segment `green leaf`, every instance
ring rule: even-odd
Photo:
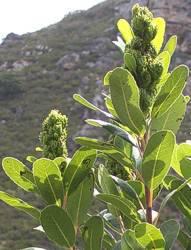
[[[173,152],[175,143],[175,138],[174,134],[170,131],[161,131],[154,134],[152,135],[149,140],[145,151],[143,156],[142,169],[142,176],[147,187],[152,190],[156,189],[162,182],[164,178],[167,174],[170,168],[170,165]]]
[[[124,61],[125,67],[127,67],[130,72],[135,73],[136,73],[136,61],[133,55],[129,53],[125,53],[124,56]]]
[[[191,178],[184,182],[183,181],[178,179],[175,177],[171,177],[167,176],[169,177],[165,179],[166,185],[165,185],[168,190],[172,191],[171,194],[170,198],[172,198],[178,209],[191,221],[191,194],[191,189],[190,185],[186,184],[190,181],[191,181]],[[162,207],[162,204],[161,205]]]
[[[126,43],[127,44],[131,43],[132,40],[134,35],[130,25],[129,24],[125,19],[120,19],[117,24],[118,29],[120,32],[122,36]]]
[[[183,143],[181,144],[176,146],[175,149],[173,156],[172,166],[173,168],[180,176],[185,178],[186,179],[190,178],[191,176],[191,144]]]
[[[68,158],[60,157],[56,157],[53,161],[60,169],[60,165],[62,164],[66,164],[66,166],[68,162]]]
[[[183,225],[185,230],[191,234],[191,224],[189,219],[184,216],[183,219]]]
[[[152,117],[159,117],[161,116],[170,109],[173,104],[174,104],[181,94],[185,86],[185,83],[188,77],[189,72],[188,67],[184,65],[179,65],[181,66],[176,67],[171,74],[167,80],[164,84],[156,98],[152,111]]]
[[[133,168],[132,161],[122,152],[118,150],[121,150],[108,143],[100,141],[99,140],[85,137],[79,137],[75,138],[76,143],[80,144],[81,145],[96,149],[97,150],[103,153],[111,158],[115,160],[123,166],[128,166],[126,167]]]
[[[41,216],[41,223],[43,228],[49,239],[61,246],[69,248],[74,245],[75,239],[75,232],[74,227],[70,218],[66,212],[61,208],[55,205],[51,205],[49,206],[48,206],[42,211]]]
[[[153,249],[158,250],[164,250],[165,248],[165,241],[163,236],[160,230],[154,226],[150,224],[146,223],[141,223],[135,226],[135,236],[139,244],[145,249],[149,250]]]
[[[141,250],[144,249],[140,246],[135,237],[135,232],[130,229],[124,233],[122,237],[121,244],[121,250]]]
[[[121,241],[119,240],[115,245],[113,249],[111,250],[122,250],[121,247]],[[125,250],[126,250],[126,249],[125,248]]]
[[[94,180],[93,175],[89,175],[80,183],[75,191],[71,193],[72,194],[68,197],[66,209],[72,220],[75,227],[77,227],[83,223],[87,215],[87,212],[91,204],[93,197],[94,184]]]
[[[144,194],[144,187],[143,183],[142,183],[138,181],[125,181],[115,176],[112,176],[113,179],[118,186],[119,184],[119,186],[126,198],[130,199],[136,206],[140,206],[144,200],[145,199]]]
[[[3,159],[2,163],[4,171],[9,178],[17,185],[26,191],[30,191],[33,192],[37,191],[36,186],[34,183],[34,181],[32,173],[22,162],[14,158],[10,157],[7,157]]]
[[[105,86],[108,85],[109,85],[109,79],[111,75],[112,71],[109,71],[109,73],[108,71],[104,77],[104,80],[103,81]]]
[[[62,180],[61,173],[58,167],[53,161],[49,159],[42,158],[37,160],[36,160],[33,165],[33,173],[36,184],[44,200],[49,204],[56,204],[60,207],[62,205],[64,193]]]
[[[33,163],[36,159],[37,161],[37,158],[33,156],[27,156],[26,159],[28,161],[31,163]]]
[[[76,143],[81,145],[96,149],[101,151],[104,150],[109,150],[113,149],[113,147],[110,143],[106,142],[100,141],[99,140],[87,137],[76,137],[75,140]]]
[[[123,53],[124,53],[126,44],[124,43],[123,39],[120,39],[122,38],[118,36],[117,39],[117,41],[112,41],[112,43],[116,45],[121,51]]]
[[[86,122],[91,125],[98,127],[102,127],[103,128],[113,135],[113,136],[117,135],[118,136],[135,146],[137,145],[135,144],[137,144],[135,139],[134,139],[132,135],[131,135],[126,131],[120,127],[114,124],[100,120],[91,119],[87,119]]]
[[[100,200],[102,201],[110,204],[115,208],[120,211],[127,217],[131,220],[135,222],[140,222],[138,214],[136,210],[136,206],[130,201],[127,199],[126,198],[111,194],[98,194],[96,197]]]
[[[156,17],[158,18],[154,18],[153,23],[156,24],[157,29],[157,33],[155,37],[151,42],[151,43],[154,47],[155,48],[157,53],[159,53],[160,50],[162,46],[164,40],[164,36],[165,32],[166,24],[164,19],[160,17]]]
[[[121,151],[127,156],[131,158],[132,154],[132,144],[128,143],[128,141],[123,139],[122,137],[116,136],[115,137],[113,143],[116,147],[120,149],[120,151]]]
[[[185,114],[186,110],[187,102],[187,98],[185,97],[181,94],[179,97],[167,112],[165,112],[162,116],[155,118],[152,119],[151,124],[151,129],[152,133],[154,133],[161,130],[171,130],[176,134],[179,129],[180,126]]]
[[[125,92],[125,97],[127,101],[128,102],[138,106],[140,102],[139,89],[133,76],[128,70],[120,67],[116,68],[112,71],[109,81],[110,81],[110,83],[111,91],[112,91],[114,86],[116,89],[120,87],[120,90],[117,91],[122,92],[121,94],[121,98],[123,98],[123,91],[122,93],[123,88]],[[113,101],[112,94],[111,92],[111,94],[112,101]],[[121,89],[122,88],[122,91]]]
[[[174,35],[173,36],[172,35],[166,44],[164,48],[164,51],[168,51],[170,55],[171,56],[172,56],[176,48],[177,42],[177,37],[178,36]]]
[[[156,224],[158,220],[158,219],[167,203],[176,193],[181,192],[181,191],[187,184],[191,179],[186,180],[188,181],[183,182],[180,186],[173,190],[162,200],[158,214],[158,218],[155,221]],[[169,176],[167,176],[164,181],[164,185],[166,188],[170,190],[171,188],[170,184],[169,183],[173,180],[174,180],[175,177]]]
[[[146,126],[143,113],[140,109],[139,104],[140,99],[138,86],[137,85],[133,77],[129,71],[121,68],[116,68],[112,73],[109,80],[110,81],[110,85],[111,97],[114,108],[119,118],[123,124],[123,125],[127,126],[135,133],[139,135],[143,135],[145,131],[145,126]]]
[[[40,216],[40,211],[36,208],[27,203],[20,199],[13,196],[2,191],[0,191],[0,199],[8,205],[24,212],[30,215],[38,220],[39,220]]]
[[[40,224],[39,226],[33,228],[33,230],[37,230],[37,231],[45,233],[44,232],[43,228]]]
[[[191,248],[191,236],[190,236],[186,233],[183,231],[181,230],[179,231],[178,240],[184,248],[186,250],[190,250]]]
[[[101,164],[98,170],[98,178],[99,184],[101,188],[103,193],[109,194],[113,194],[119,196],[119,193],[115,184],[106,168],[103,166]],[[118,215],[118,214],[117,210],[112,208],[113,207],[108,205],[108,208],[111,213],[116,216]]]
[[[113,118],[114,117],[110,114],[100,109],[94,105],[78,94],[74,94],[73,97],[73,99],[82,105],[92,110],[101,112],[103,114],[109,118]]]
[[[112,177],[109,174],[108,170],[102,165],[100,165],[98,171],[98,180],[103,192],[105,193],[119,195],[118,189],[117,188],[113,180],[112,181]]]
[[[169,250],[172,249],[173,246],[178,236],[179,232],[180,226],[177,221],[173,220],[167,220],[169,221],[165,221],[160,227],[160,229],[164,237],[165,241],[165,250]]]
[[[102,249],[102,244],[104,232],[104,227],[103,220],[98,216],[92,216],[86,223],[84,227],[84,236],[85,246],[85,250],[98,250]]]
[[[171,74],[169,73],[168,73],[161,78],[159,80],[157,83],[157,85],[158,91],[162,89],[161,88],[167,80]]]
[[[47,250],[43,248],[34,247],[31,247],[22,249],[23,250]]]
[[[57,158],[53,159],[53,161],[58,167],[61,173],[62,176],[71,159],[69,158],[59,157],[55,157]]]
[[[37,152],[43,152],[43,149],[40,147],[36,147],[35,150]]]
[[[103,245],[103,249],[106,250],[113,250],[113,248],[115,244],[115,239],[110,235],[112,234],[104,233],[102,245]]]
[[[84,178],[90,173],[91,169],[93,166],[96,156],[96,152],[94,149],[90,149],[83,147],[80,148],[80,149],[76,151],[71,160],[69,164],[64,173],[63,178],[63,182],[69,196],[72,192],[73,192]]]
[[[107,108],[107,109],[110,113],[111,115],[112,113],[113,117],[117,118],[119,120],[116,112],[114,108],[112,103],[111,98],[110,96],[106,96],[105,99],[105,104]]]

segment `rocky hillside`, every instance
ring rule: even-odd
[[[174,65],[183,63],[191,67],[191,17],[190,13],[191,5],[191,0],[181,0],[181,6],[178,0],[143,1],[123,0],[108,0],[86,11],[77,12],[69,15],[60,22],[36,32],[20,36],[12,33],[7,36],[0,47],[0,129],[1,133],[0,148],[0,154],[1,158],[8,155],[15,156],[22,160],[24,156],[34,153],[34,149],[39,143],[38,137],[42,120],[52,108],[59,109],[70,117],[70,138],[68,144],[71,152],[75,146],[72,140],[75,135],[95,133],[83,124],[84,118],[92,117],[92,113],[84,109],[74,102],[71,96],[75,93],[79,93],[92,100],[97,105],[103,104],[99,95],[102,85],[102,79],[105,72],[121,64],[120,53],[111,42],[116,38],[117,31],[115,25],[118,18],[129,18],[132,5],[137,2],[148,4],[156,15],[165,17],[167,21],[167,35],[178,34],[178,48],[173,61]],[[11,249],[15,250],[34,245],[50,249],[58,249],[50,245],[46,239],[40,240],[41,235],[30,228],[36,226],[33,221],[0,203],[0,250]],[[25,194],[20,190],[15,190],[15,186],[10,183],[1,171],[0,175],[1,181],[1,189],[5,189],[13,193],[17,192],[21,198],[35,202],[35,198]],[[190,139],[191,119],[190,115],[191,106],[189,106],[186,118],[179,134],[180,140]],[[191,87],[189,83],[186,92],[191,94]]]

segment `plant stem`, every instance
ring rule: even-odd
[[[153,194],[152,190],[151,190],[146,186],[145,187],[146,206],[146,214],[147,222],[151,224],[152,224],[153,220],[152,219],[152,214],[153,198]]]
[[[64,196],[63,205],[64,210],[65,209],[67,204],[67,197],[68,199],[67,194],[65,194]]]
[[[148,223],[152,224],[153,220],[152,219],[152,215],[153,199],[153,191],[150,189],[145,185],[145,191],[146,207],[146,218]],[[146,132],[144,136],[144,137],[141,142],[141,151],[143,157],[144,152],[150,136],[150,131],[148,126],[147,134]]]

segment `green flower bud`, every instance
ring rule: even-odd
[[[144,41],[145,42],[149,42],[155,38],[157,30],[156,25],[152,22],[153,18],[153,16],[151,12],[149,11],[147,7],[141,7],[137,4],[133,7],[132,11],[133,19],[132,17],[131,25],[135,35],[138,37],[142,38]]]
[[[162,62],[153,62],[150,66],[150,70],[152,77],[153,81],[154,81],[158,80],[161,76],[163,71],[163,67],[161,63]]]
[[[140,90],[140,105],[143,112],[144,112],[146,116],[149,112],[157,94],[157,83],[158,83],[163,71],[163,67],[161,62],[156,62],[157,53],[151,42],[156,35],[157,30],[156,26],[153,21],[153,16],[151,12],[146,7],[142,7],[137,3],[132,10],[132,19],[131,24],[134,34],[134,36],[130,44],[126,44],[125,53],[131,53],[135,59],[136,63],[136,72],[131,72],[133,75]]]
[[[66,139],[67,141],[67,134],[68,118],[64,115],[62,115],[59,111],[55,110],[52,110],[46,119],[43,121],[42,126],[42,130],[39,137],[41,143],[43,148],[43,156],[50,159],[53,159],[57,157],[62,157],[67,158],[68,153],[67,152]]]
[[[152,106],[153,100],[152,95],[150,95],[145,89],[141,88],[140,88],[140,106],[143,112],[146,113],[147,113],[151,106]]]

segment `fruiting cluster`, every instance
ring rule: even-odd
[[[66,143],[67,137],[67,132],[68,118],[64,115],[62,115],[59,111],[55,110],[52,110],[48,116],[44,121],[42,125],[42,131],[40,134],[40,141],[43,147],[43,153],[44,157],[51,159],[53,159],[57,157],[62,157],[66,158],[68,154],[67,149]]]
[[[134,36],[130,43],[126,45],[125,52],[131,54],[134,58],[136,62],[136,70],[132,71],[128,68],[131,72],[135,79],[140,90],[140,105],[143,112],[147,113],[152,105],[155,97],[157,93],[157,83],[161,76],[163,71],[163,67],[160,61],[156,60],[157,52],[151,42],[156,36],[157,32],[157,27],[154,21],[153,15],[148,9],[147,7],[140,7],[137,3],[132,10],[132,18],[131,25]]]

